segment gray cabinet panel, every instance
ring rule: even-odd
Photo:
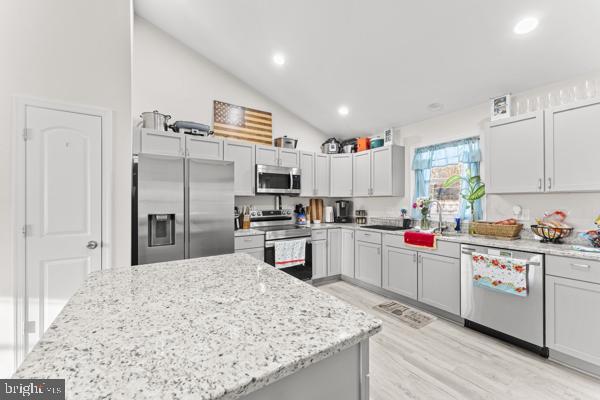
[[[300,155],[301,183],[301,197],[310,197],[316,195],[315,182],[315,153],[309,152],[301,152]]]
[[[312,242],[312,265],[313,279],[323,278],[327,276],[327,240],[317,240]]]
[[[235,253],[243,253],[248,254],[261,261],[264,261],[264,247],[260,248],[255,248],[235,250]]]
[[[186,152],[186,156],[189,157],[208,160],[223,160],[224,143],[222,139],[218,139],[210,137],[206,137],[189,135],[185,135]]]
[[[341,229],[330,229],[327,231],[328,235],[327,241],[328,255],[328,276],[337,275],[341,274],[341,264],[342,246]]]
[[[247,143],[234,141],[224,141],[224,160],[234,162],[234,194],[238,196],[255,196],[255,175],[255,145]]]
[[[278,148],[270,146],[256,145],[256,154],[255,156],[256,160],[256,164],[262,165],[277,166],[279,165],[279,159]]]
[[[355,277],[355,246],[354,235],[355,233],[353,229],[342,229],[342,241],[341,264],[341,274],[347,276],[351,277]]]
[[[381,287],[381,246],[382,245],[359,241],[355,241],[355,278],[370,284]]]
[[[552,349],[588,362],[600,366],[600,315],[597,310],[600,309],[600,285],[596,284],[563,278],[547,276],[546,281],[546,326],[547,346]]]
[[[597,171],[598,163],[598,149],[600,145],[600,135],[598,134],[600,125],[600,103],[597,99],[593,101],[579,102],[571,105],[553,108],[547,111],[546,130],[546,190],[567,192],[582,191],[600,191],[600,175]]]
[[[298,168],[300,163],[299,158],[300,160],[300,154],[298,150],[286,148],[279,148],[278,153],[279,165],[283,167]]]
[[[315,188],[315,196],[325,197],[330,195],[330,159],[329,155],[325,154],[321,154],[317,153],[315,156],[314,172]]]
[[[349,197],[353,195],[353,169],[352,154],[335,154],[330,156],[330,196],[335,197]]]
[[[460,260],[441,256],[418,253],[418,300],[422,302],[453,314],[460,315]]]
[[[543,112],[537,112],[495,122],[491,124],[485,135],[486,153],[485,161],[486,177],[486,192],[491,193],[534,193],[544,191],[544,129]]]
[[[371,151],[366,151],[353,154],[353,196],[361,196],[365,197],[371,195]]]
[[[383,288],[416,300],[417,298],[417,252],[384,245],[383,250],[382,283]]]

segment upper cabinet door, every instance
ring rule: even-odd
[[[189,157],[208,160],[223,160],[223,140],[214,138],[198,136],[185,135],[186,149],[186,156]]]
[[[582,191],[600,191],[600,173],[598,173],[598,164],[600,144],[600,102],[594,100],[551,109],[546,112],[546,170],[547,174],[546,185],[546,190],[567,192]]]
[[[485,136],[485,152],[482,157],[485,161],[486,179],[486,192],[491,193],[534,193],[544,191],[544,128],[543,113],[541,111],[499,121],[492,122]]]
[[[256,164],[260,165],[279,166],[279,159],[278,148],[270,146],[256,145],[256,157],[255,155]]]
[[[246,142],[224,141],[224,160],[234,162],[234,194],[238,196],[255,196],[255,145]]]
[[[285,148],[279,148],[278,151],[279,165],[283,167],[298,168],[300,163],[299,158],[300,160],[300,154],[298,150]]]
[[[400,146],[386,146],[371,150],[372,153],[371,158],[371,196],[403,196],[405,184],[405,170],[404,147]]]
[[[308,197],[316,195],[315,184],[315,175],[314,171],[315,159],[315,154],[311,152],[301,152],[300,155],[301,183],[301,192],[300,196],[304,197]]]
[[[315,169],[314,173],[315,187],[315,196],[325,197],[330,195],[330,157],[328,154],[324,154],[317,153],[315,156]]]
[[[352,154],[353,158],[353,195],[357,197],[371,195],[371,151],[365,151]]]
[[[140,153],[151,154],[177,156],[184,156],[185,142],[184,134],[164,131],[158,131],[147,129],[142,129],[140,135]]]
[[[334,154],[330,156],[330,196],[335,197],[351,197],[353,194],[353,163],[352,154]]]

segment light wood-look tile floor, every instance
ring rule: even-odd
[[[386,298],[344,282],[335,282],[319,288],[381,319],[384,325],[382,331],[370,339],[370,367],[371,375],[370,386],[371,400],[430,399],[480,399],[491,400],[526,399],[530,400],[543,399],[600,399],[600,380],[588,376],[496,339],[439,318],[427,326],[420,329],[415,329],[382,312],[376,311],[372,307],[387,300]]]

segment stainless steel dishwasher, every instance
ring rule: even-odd
[[[545,345],[544,314],[544,255],[518,251],[462,244],[461,249],[461,315],[465,320],[465,326],[478,330],[536,352],[543,356],[548,357],[548,351]],[[473,252],[494,257],[505,257],[526,260],[528,296],[518,296],[488,288],[473,285]]]

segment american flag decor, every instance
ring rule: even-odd
[[[214,100],[214,122],[213,129],[215,136],[242,140],[262,144],[272,144],[272,113],[230,104]]]

